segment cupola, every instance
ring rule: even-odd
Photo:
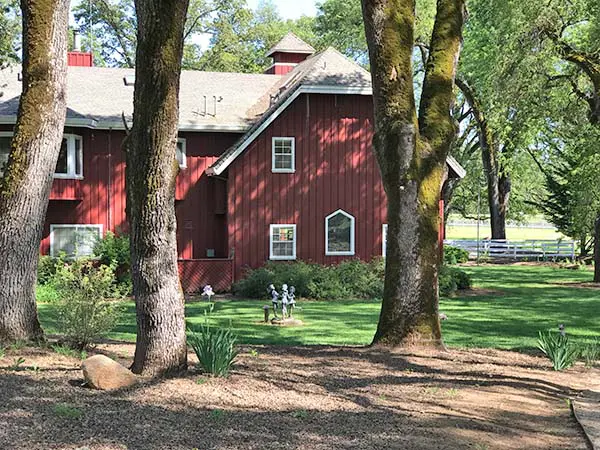
[[[273,58],[273,65],[267,69],[265,73],[269,74],[284,75],[293,70],[295,66],[302,62],[315,53],[315,49],[291,32],[289,32],[273,47],[269,51],[266,56]]]

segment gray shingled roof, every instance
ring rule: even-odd
[[[242,132],[248,129],[270,105],[268,93],[283,77],[276,75],[202,72],[198,71],[183,71],[181,77],[180,100],[180,129],[185,130],[215,129],[224,131],[229,130]],[[74,67],[68,67],[67,124],[86,124],[96,120],[96,128],[123,128],[121,116],[123,112],[130,122],[133,106],[133,85],[126,86],[123,80],[125,76],[134,77],[134,69]],[[22,83],[16,78],[21,67],[14,67],[0,71],[0,123],[15,123]]]
[[[220,157],[209,169],[210,173],[219,174],[242,152],[267,120],[291,97],[302,87],[347,88],[356,88],[357,92],[363,89],[365,93],[370,93],[371,85],[371,77],[370,73],[331,47],[324,51],[314,55],[298,65],[288,74],[268,93],[273,100],[271,107],[252,126],[240,140]]]
[[[313,54],[317,51],[313,47],[298,37],[293,33],[289,32],[274,46],[270,49],[266,56],[270,56],[277,52],[286,53]]]

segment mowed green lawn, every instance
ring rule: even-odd
[[[440,308],[449,318],[443,322],[444,341],[451,347],[488,347],[508,349],[528,350],[535,347],[538,330],[556,329],[560,323],[564,323],[569,334],[579,341],[590,340],[600,337],[600,289],[566,286],[559,283],[591,281],[592,272],[563,269],[547,266],[488,266],[464,268],[472,275],[476,287],[493,291],[479,295],[442,299]],[[229,300],[216,302],[210,321],[216,326],[231,327],[238,336],[240,343],[257,344],[318,345],[369,345],[375,330],[380,310],[380,301],[349,301],[323,302],[299,301],[302,308],[295,316],[304,321],[305,327],[283,328],[260,323],[263,316],[262,306],[269,303],[265,300]],[[127,302],[121,321],[109,338],[135,342],[135,313],[133,303]],[[49,334],[56,333],[56,310],[52,305],[42,304],[39,307],[41,323]],[[204,313],[208,306],[206,302],[187,304],[186,313],[189,326],[194,327],[204,322]]]

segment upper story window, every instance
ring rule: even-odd
[[[54,175],[55,178],[83,178],[83,165],[82,140],[81,136],[70,134],[64,134],[62,141],[58,159]],[[0,176],[3,176],[4,167],[8,160],[13,132],[0,132]]]
[[[296,259],[296,224],[272,224],[270,227],[270,259],[275,260],[292,260]]]
[[[325,224],[326,246],[326,255],[355,255],[355,217],[340,209],[326,217]]]
[[[177,140],[176,157],[180,168],[186,168],[187,166],[186,147],[186,139],[182,138],[178,138]]]
[[[51,256],[58,256],[63,253],[68,257],[74,257],[89,256],[93,255],[93,250],[96,243],[102,236],[102,225],[98,224],[92,225],[70,225],[63,224],[57,225],[50,225],[50,252]]]
[[[54,175],[55,178],[66,178],[75,179],[83,177],[83,157],[82,140],[81,136],[70,134],[64,134]]]
[[[6,132],[0,132],[0,177],[3,176],[5,166],[8,161],[8,159],[11,147],[12,133]]]
[[[291,137],[272,137],[272,172],[287,173],[291,173],[295,172],[295,138]]]

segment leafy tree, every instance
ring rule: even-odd
[[[127,158],[126,174],[128,215],[130,226],[130,239],[133,291],[136,303],[137,335],[135,355],[132,371],[143,375],[157,376],[181,371],[187,368],[187,354],[184,311],[184,298],[179,279],[177,255],[175,203],[175,189],[178,166],[176,162],[176,142],[179,112],[178,101],[184,31],[188,0],[136,0],[137,32],[136,65],[134,100],[133,127],[126,140]]]
[[[283,20],[271,2],[261,2],[255,12],[238,4],[233,10],[219,11],[208,31],[212,36],[209,48],[191,67],[203,70],[250,73],[255,72],[264,72],[271,64],[271,60],[266,55],[269,49],[274,45],[286,34],[291,31],[307,42],[319,47],[314,29],[314,19],[304,16],[297,20]]]
[[[81,2],[74,8],[74,16],[82,34],[84,46],[94,52],[97,65],[103,65],[121,67],[133,67],[135,62],[136,34],[137,21],[133,0],[98,0],[93,2]],[[196,42],[201,34],[209,32],[214,15],[219,11],[229,13],[238,9],[244,4],[241,0],[191,0],[189,5],[184,32],[185,48],[185,54],[192,60],[197,59],[196,53],[200,51],[200,47]]]
[[[0,182],[0,341],[38,340],[43,338],[43,333],[37,318],[35,294],[39,247],[56,164],[58,159],[66,113],[66,59],[69,0],[23,0],[21,4],[23,20],[23,86],[16,125],[8,161]]]
[[[19,61],[20,60],[19,53],[21,26],[20,14],[17,0],[0,0],[0,68]]]
[[[439,216],[438,205],[445,176],[445,161],[456,134],[455,124],[450,114],[454,98],[454,80],[461,43],[465,6],[463,0],[439,0],[428,52],[418,111],[415,102],[413,83],[413,51],[415,40],[415,6],[413,0],[363,0],[362,4],[373,82],[373,92],[375,108],[375,134],[373,142],[388,202],[388,233],[383,303],[374,342],[391,346],[405,344],[442,345],[438,308],[438,278],[439,262],[438,234]]]

